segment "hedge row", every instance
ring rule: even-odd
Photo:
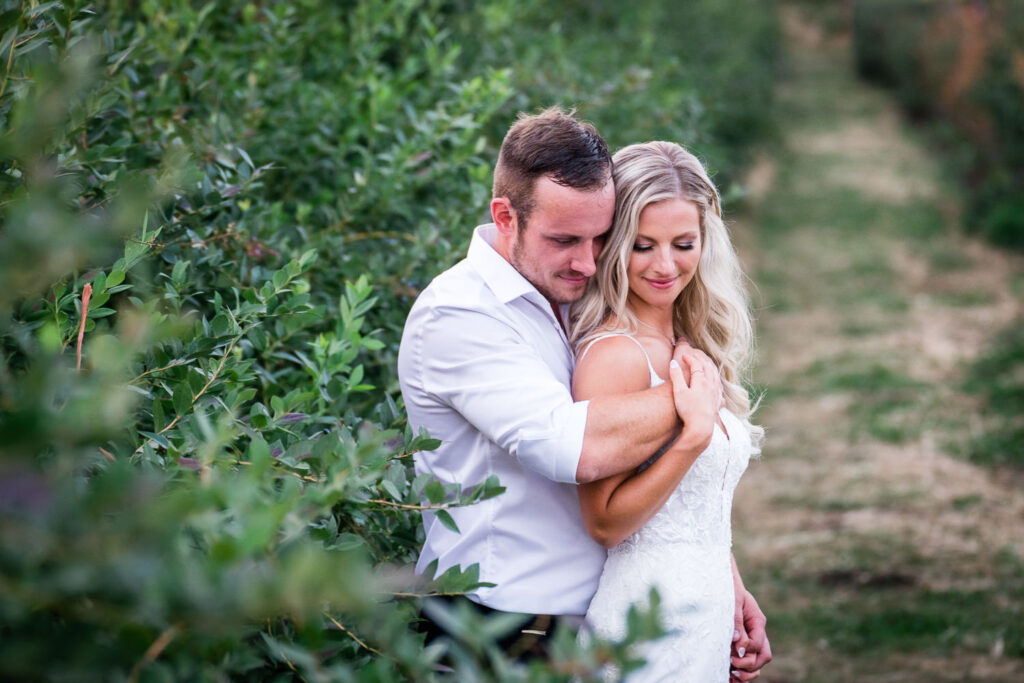
[[[410,302],[432,276],[462,256],[472,227],[485,216],[495,146],[517,111],[573,105],[602,129],[614,147],[649,138],[678,139],[708,158],[726,183],[742,167],[749,147],[767,132],[776,35],[771,11],[759,2],[544,3],[539,0],[297,0],[287,3],[172,0],[20,0],[0,9],[0,561],[0,678],[59,680],[363,680],[428,679],[442,648],[422,652],[422,638],[410,630],[419,595],[463,591],[478,580],[472,567],[424,583],[410,576],[421,538],[418,507],[446,508],[502,493],[499,481],[458,490],[412,475],[411,454],[436,443],[407,429],[393,369],[399,335]],[[578,647],[567,633],[558,641],[556,663],[527,673],[511,669],[492,643],[511,624],[455,614],[466,641],[449,649],[465,678],[562,681],[572,674],[588,677],[607,659],[629,663],[628,642],[657,633],[652,620],[637,614],[627,643]]]
[[[969,213],[966,223],[998,244],[1024,248],[1024,37],[1024,4],[1015,0],[856,0],[853,15],[855,58],[860,73],[895,89],[906,107],[914,114],[936,117],[951,124],[968,145],[963,168],[969,199]]]

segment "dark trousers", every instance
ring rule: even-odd
[[[523,614],[523,624],[496,643],[508,657],[514,661],[527,662],[537,659],[545,660],[549,656],[548,645],[553,635],[557,617],[550,615]],[[485,616],[502,612],[476,603],[462,596],[439,596],[426,599],[440,603],[449,608],[461,603],[468,606],[478,615]],[[418,630],[426,634],[425,646],[443,636],[455,638],[432,619],[426,610],[421,610]]]

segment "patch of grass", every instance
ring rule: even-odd
[[[1024,298],[1024,271],[1014,277],[1011,283],[1011,290],[1016,297]]]
[[[895,216],[895,226],[900,237],[921,240],[931,240],[946,233],[948,229],[947,220],[938,207],[930,203],[916,202],[906,207]]]
[[[1011,550],[1003,550],[997,555],[993,568],[998,580],[993,590],[931,590],[918,584],[914,579],[920,572],[914,565],[893,565],[890,560],[824,570],[817,574],[788,575],[779,571],[747,580],[766,595],[761,604],[769,615],[773,642],[783,652],[787,643],[816,643],[835,652],[861,656],[882,656],[895,653],[933,655],[947,657],[958,652],[987,653],[997,641],[1003,642],[1003,656],[1024,658],[1024,564]]]
[[[839,358],[819,361],[812,366],[812,372],[816,371],[821,373],[821,385],[823,390],[847,390],[865,393],[893,390],[922,389],[928,385],[877,363],[873,363],[863,368],[843,369],[842,364],[861,360],[854,355]]]
[[[868,322],[858,319],[844,320],[840,326],[840,332],[843,336],[854,337],[863,337],[877,334],[888,329],[888,325],[875,322]]]
[[[916,403],[911,400],[892,399],[864,403],[854,407],[853,411],[854,425],[854,437],[864,432],[881,441],[892,443],[902,443],[919,437],[923,429],[923,420]]]
[[[973,267],[973,262],[962,251],[941,242],[933,242],[926,252],[930,265],[934,270],[945,271],[952,271],[965,270]]]
[[[967,307],[990,304],[994,302],[996,298],[992,292],[985,290],[954,290],[950,291],[932,293],[931,298],[940,304],[953,307]]]
[[[922,409],[930,394],[931,385],[875,362],[856,356],[845,355],[834,358],[818,360],[808,369],[807,376],[812,379],[817,392],[851,392],[856,396],[849,409],[852,422],[851,439],[865,433],[878,440],[895,443],[904,442],[919,436],[923,428]]]
[[[967,447],[967,455],[968,459],[979,464],[990,465],[1011,465],[1020,466],[1024,465],[1024,425],[1016,424],[1008,419],[994,421],[983,434],[971,440]]]
[[[828,512],[845,512],[866,509],[890,509],[903,507],[905,503],[921,497],[922,492],[918,490],[898,491],[884,489],[880,491],[868,490],[866,498],[858,499],[848,495],[823,498],[812,495],[795,496],[787,495],[774,496],[771,500],[773,505],[792,507],[797,507]]]
[[[960,511],[965,511],[975,506],[984,501],[983,495],[977,494],[968,494],[970,495],[961,496],[954,499],[951,502],[954,509]]]
[[[909,595],[894,595],[892,591],[876,591],[885,593],[884,599],[852,602],[839,610],[816,606],[799,614],[798,618],[807,632],[826,639],[831,647],[847,652],[881,654],[900,652],[944,653],[949,646],[962,646],[969,650],[986,652],[998,638],[1003,638],[1005,655],[1021,657],[1024,632],[1013,620],[1019,616],[999,606],[990,593],[953,591],[937,592],[913,592]]]
[[[1024,318],[1020,318],[1000,333],[984,356],[971,367],[964,385],[966,391],[981,395],[984,402],[982,413],[985,417],[983,433],[974,437],[968,447],[968,457],[973,461],[986,464],[1011,464],[1024,467]]]

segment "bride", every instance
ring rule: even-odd
[[[734,618],[743,600],[754,600],[745,590],[731,553],[731,508],[733,492],[752,454],[758,453],[763,430],[750,422],[751,401],[741,382],[752,348],[752,327],[741,269],[722,220],[718,194],[697,158],[674,143],[656,142],[628,146],[613,157],[616,215],[594,279],[572,313],[572,339],[577,358],[572,389],[576,400],[641,390],[672,379],[677,406],[685,426],[676,442],[636,471],[578,486],[581,510],[590,535],[609,549],[600,584],[587,612],[587,626],[604,639],[621,640],[630,604],[645,604],[653,587],[661,597],[661,612],[668,635],[645,646],[646,667],[628,677],[628,681],[713,681],[750,680],[771,657],[767,639],[760,653],[744,652],[745,637],[734,633]],[[691,345],[682,352],[683,367],[671,360],[676,343]]]

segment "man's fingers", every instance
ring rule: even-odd
[[[772,660],[773,656],[772,655],[770,644],[767,638],[764,638],[763,646],[757,654],[756,660],[754,666],[758,671]]]
[[[734,669],[742,671],[756,671],[759,667],[756,666],[758,654],[757,652],[752,651],[747,653],[743,656],[738,656],[734,653],[730,658],[731,666]]]

